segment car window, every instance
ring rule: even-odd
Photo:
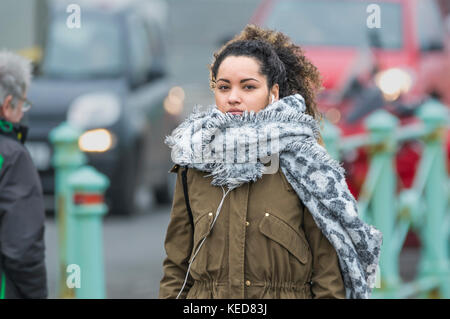
[[[151,66],[151,62],[152,54],[149,41],[148,36],[144,23],[138,15],[133,14],[128,17],[128,32],[130,44],[130,65],[133,76],[136,81],[140,82],[144,81],[149,71]]]
[[[49,76],[80,77],[86,77],[107,76],[120,74],[124,71],[123,54],[120,43],[121,43],[120,29],[118,23],[114,19],[105,16],[84,14],[82,22],[82,27],[72,29],[67,27],[64,15],[59,15],[50,24],[45,54],[42,66],[42,74]]]
[[[145,24],[145,30],[147,34],[147,36],[149,40],[151,52],[153,53],[153,56],[158,56],[163,53],[162,52],[162,47],[160,30],[159,29],[155,22],[151,20],[147,20]]]
[[[436,2],[432,0],[419,0],[417,4],[416,13],[416,17],[417,21],[416,26],[416,30],[419,44],[421,49],[426,50],[432,49],[434,47],[439,46],[443,46],[444,30],[444,26],[443,21]]]
[[[301,1],[286,0],[275,2],[273,9],[269,14],[267,20],[262,24],[266,27],[284,32],[296,43],[300,45],[358,47],[367,46],[369,42],[368,38],[369,31],[376,32],[384,49],[399,49],[403,47],[402,8],[399,3],[394,3],[371,1],[370,3],[379,4],[381,11],[381,28],[371,30],[367,26],[367,19],[370,14],[366,12],[368,2],[349,0],[307,0]]]

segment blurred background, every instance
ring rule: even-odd
[[[49,132],[65,120],[83,131],[77,144],[86,155],[89,163],[112,181],[104,197],[109,209],[103,224],[104,261],[107,298],[157,298],[162,271],[162,262],[165,255],[163,242],[170,215],[170,208],[174,185],[174,174],[167,174],[172,164],[169,151],[162,141],[190,112],[195,104],[208,105],[215,101],[209,86],[209,68],[215,51],[250,23],[282,31],[303,48],[305,53],[321,72],[324,88],[318,95],[319,107],[327,122],[338,128],[343,138],[368,133],[363,121],[373,112],[382,109],[396,117],[401,126],[418,122],[414,111],[431,98],[450,106],[450,0],[344,0],[267,0],[114,0],[59,1],[41,0],[1,0],[0,5],[0,48],[13,50],[31,59],[34,64],[34,78],[27,97],[34,104],[25,119],[30,128],[27,146],[39,171],[45,195],[47,214],[46,234],[49,298],[59,298],[58,231],[55,210],[55,173],[51,160],[54,151],[49,138]],[[410,140],[399,145],[395,159],[398,190],[412,187],[423,147],[419,140]],[[353,194],[358,198],[369,168],[368,151],[364,148],[356,148],[339,154],[348,173],[347,181]],[[416,277],[421,245],[420,236],[412,230],[406,234],[399,258],[399,273],[406,283]],[[446,141],[445,155],[450,158],[450,145]],[[376,4],[377,8],[368,10],[369,4]]]

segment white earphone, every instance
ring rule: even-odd
[[[272,100],[271,102],[273,105],[274,101],[274,95],[272,93]]]

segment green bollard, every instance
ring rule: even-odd
[[[379,263],[380,267],[378,274],[381,279],[381,285],[380,290],[386,298],[396,297],[394,294],[400,283],[398,261],[399,259],[393,244],[395,237],[396,203],[396,175],[394,165],[394,158],[396,150],[395,130],[398,124],[398,120],[392,115],[384,110],[379,110],[371,115],[366,119],[365,124],[370,133],[370,139],[377,144],[371,148],[371,161],[370,165],[378,165],[382,167],[381,172],[378,177],[371,202],[371,214],[374,226],[383,233],[383,242],[381,248],[380,259]]]
[[[69,179],[69,186],[71,190],[70,194],[72,199],[70,207],[69,214],[72,215],[75,222],[75,239],[76,239],[74,264],[78,266],[80,271],[80,286],[75,288],[77,298],[86,299],[90,298],[101,299],[106,298],[105,287],[105,280],[103,255],[103,246],[102,217],[108,210],[104,200],[104,194],[109,184],[108,178],[89,166],[85,166],[72,173]]]
[[[50,132],[49,138],[53,146],[54,154],[52,159],[52,163],[55,171],[55,220],[58,226],[58,242],[59,258],[57,294],[60,298],[75,298],[74,291],[66,286],[66,278],[68,262],[72,257],[67,255],[67,252],[74,251],[70,246],[73,241],[69,239],[73,233],[73,223],[67,214],[68,206],[68,196],[67,179],[70,174],[86,162],[86,158],[85,154],[81,152],[78,146],[78,139],[82,132],[64,122]]]
[[[330,155],[330,156],[336,160],[339,160],[339,144],[341,133],[340,134],[340,129],[336,126],[332,124],[327,120],[325,118],[324,122],[324,126],[322,135],[327,151]]]
[[[419,266],[419,278],[433,277],[438,278],[439,284],[438,291],[432,291],[431,297],[439,296],[434,293],[440,292],[440,297],[450,299],[450,268],[448,250],[448,239],[444,221],[447,216],[448,192],[447,188],[448,180],[446,164],[445,139],[445,127],[448,117],[448,113],[446,107],[436,100],[428,100],[419,110],[418,115],[422,120],[429,134],[424,138],[425,142],[424,154],[432,154],[433,160],[424,190],[425,194],[424,198],[426,202],[427,211],[424,217],[424,223],[421,234],[423,246],[422,244],[421,260]]]

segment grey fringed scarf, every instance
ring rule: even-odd
[[[166,138],[166,143],[172,150],[172,159],[176,164],[211,173],[213,177],[212,185],[233,189],[247,182],[256,181],[269,171],[265,163],[269,157],[275,162],[278,158],[282,171],[302,201],[308,208],[321,231],[334,247],[338,255],[347,298],[369,298],[375,281],[382,240],[382,232],[364,222],[358,217],[356,201],[349,190],[344,177],[344,170],[338,162],[331,158],[324,148],[316,142],[320,133],[317,121],[305,112],[306,108],[303,96],[295,94],[276,101],[257,113],[244,111],[243,115],[224,114],[213,105],[205,111],[200,111],[198,106],[188,118]]]

